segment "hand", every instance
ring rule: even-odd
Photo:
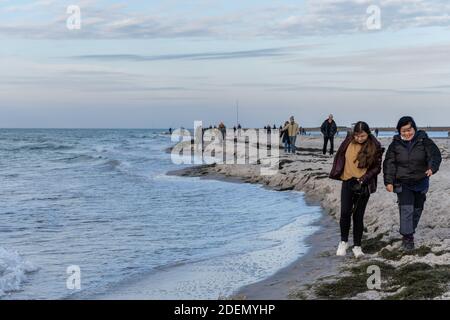
[[[394,186],[392,184],[388,184],[386,187],[386,190],[389,192],[393,192],[394,190]]]
[[[426,177],[431,177],[433,175],[433,171],[430,169],[428,170],[424,173],[428,176]]]

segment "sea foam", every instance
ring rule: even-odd
[[[20,290],[22,283],[27,279],[27,275],[34,272],[38,271],[38,268],[31,263],[32,262],[27,261],[20,256],[18,252],[12,251],[12,252],[0,247],[0,297],[8,293]]]

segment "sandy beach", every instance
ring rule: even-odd
[[[413,252],[405,253],[400,250],[401,238],[399,234],[399,218],[396,195],[385,191],[381,174],[378,180],[378,191],[371,196],[365,216],[365,232],[362,246],[367,256],[359,260],[354,259],[349,251],[345,258],[335,257],[335,251],[339,240],[340,182],[328,179],[328,174],[332,165],[333,157],[321,153],[322,137],[299,136],[296,142],[298,149],[296,154],[286,154],[280,149],[279,171],[274,175],[260,175],[260,164],[223,164],[199,165],[172,172],[168,174],[183,176],[196,176],[209,179],[221,179],[260,184],[279,191],[290,190],[304,192],[308,201],[321,205],[325,213],[320,222],[321,229],[309,239],[310,249],[307,254],[266,280],[242,288],[233,296],[228,298],[253,300],[258,299],[450,299],[450,196],[450,188],[449,139],[433,139],[441,150],[443,158],[441,169],[431,180],[431,186],[423,215],[416,236],[416,248]],[[368,266],[379,266],[381,273],[381,289],[369,290],[366,281],[369,276],[367,272]],[[387,148],[392,138],[380,138],[383,147]],[[344,138],[339,136],[334,143],[337,149]]]

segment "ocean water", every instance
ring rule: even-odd
[[[0,299],[98,299],[110,297],[164,299],[214,298],[232,293],[240,287],[265,278],[294,261],[308,250],[304,240],[318,229],[315,223],[322,215],[320,207],[306,205],[302,193],[271,191],[256,185],[170,176],[164,174],[170,170],[179,169],[164,150],[172,144],[170,137],[157,130],[0,129]],[[70,265],[79,268],[80,289],[67,286]]]

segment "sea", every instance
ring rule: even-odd
[[[319,206],[308,204],[303,193],[294,191],[278,192],[253,184],[166,175],[168,171],[180,169],[190,164],[175,165],[166,149],[174,144],[164,129],[0,129],[0,299],[196,299],[217,299],[234,293],[243,286],[263,280],[300,258],[310,250],[307,239],[321,227],[317,224],[323,213]]]

